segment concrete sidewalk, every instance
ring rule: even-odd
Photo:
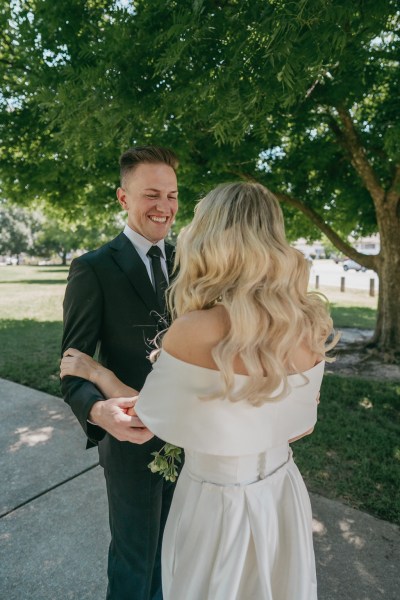
[[[97,449],[84,450],[85,439],[78,423],[61,399],[0,379],[0,451],[2,456],[0,470],[1,485],[0,506],[0,599],[12,600],[98,600],[105,598],[107,550],[109,540],[107,506],[102,469],[97,465]],[[318,570],[319,600],[396,600],[400,597],[398,573],[400,562],[400,533],[398,527],[317,495],[311,495],[314,517],[315,546]]]

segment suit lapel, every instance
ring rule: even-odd
[[[130,282],[156,321],[160,320],[157,316],[159,310],[157,299],[146,268],[142,260],[132,244],[125,235],[122,233],[109,244],[112,251],[112,257],[128,278]]]

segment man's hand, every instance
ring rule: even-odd
[[[119,441],[126,441],[137,444],[142,444],[150,440],[154,436],[143,424],[134,411],[133,407],[136,402],[136,398],[110,398],[110,399],[96,402],[91,409],[89,416],[89,421],[105,430]]]

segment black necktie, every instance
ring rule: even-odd
[[[147,253],[151,260],[153,275],[154,277],[155,291],[158,302],[164,314],[166,308],[165,299],[165,291],[168,285],[161,266],[161,262],[160,258],[162,254],[160,248],[154,244]]]

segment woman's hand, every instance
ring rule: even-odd
[[[125,384],[109,369],[103,366],[88,355],[73,348],[69,348],[64,353],[60,366],[60,374],[61,378],[69,375],[79,377],[87,380],[94,384],[101,392],[105,398],[126,398],[132,396],[137,396],[138,392],[133,388]]]
[[[60,377],[62,378],[68,375],[77,376],[92,382],[95,383],[102,371],[106,371],[107,369],[101,365],[88,355],[73,348],[69,348],[64,353],[60,365]]]
[[[304,437],[313,433],[314,429],[314,427],[313,427],[309,429],[309,430],[298,436],[290,439],[288,440],[289,444],[294,442]],[[320,391],[317,396],[316,400],[317,406],[320,402]]]
[[[290,439],[288,440],[289,444],[290,444],[304,437],[313,433],[314,429],[314,427],[313,427],[309,429],[309,430],[298,436]]]

